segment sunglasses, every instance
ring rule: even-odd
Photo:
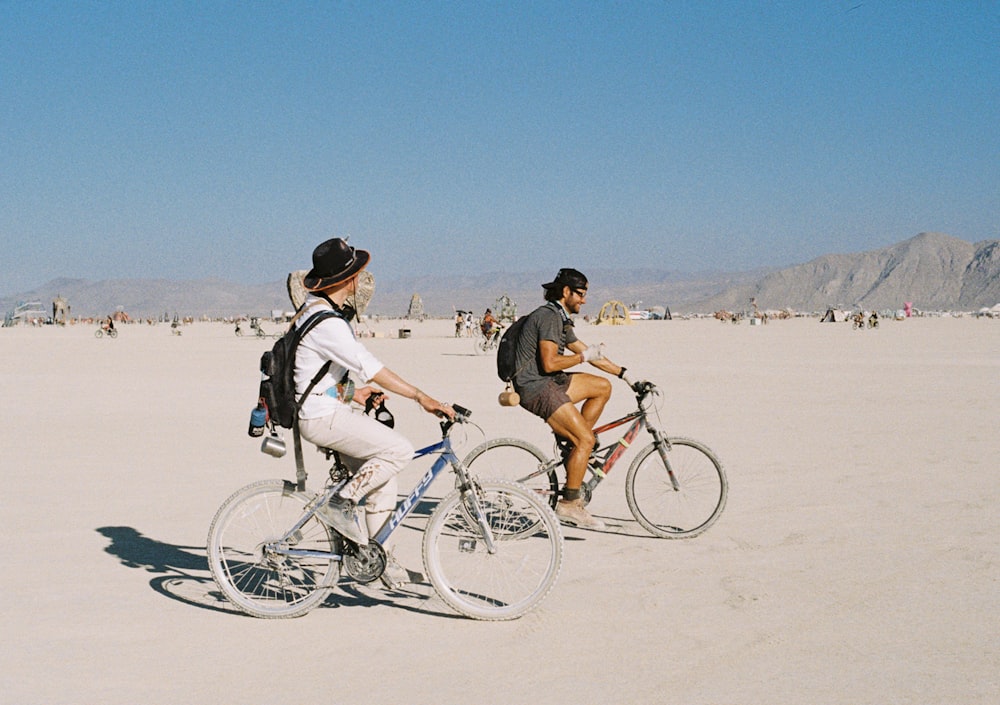
[[[571,291],[581,298],[586,298],[587,294],[587,290],[585,289],[571,288]]]

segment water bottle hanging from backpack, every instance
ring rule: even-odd
[[[267,410],[263,399],[261,396],[256,407],[252,409],[248,431],[249,437],[259,437],[263,435],[268,417]]]

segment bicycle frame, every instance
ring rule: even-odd
[[[642,397],[638,409],[620,418],[593,429],[595,436],[632,422],[630,426],[618,440],[602,448],[595,450],[592,455],[598,457],[601,462],[587,464],[592,478],[583,484],[591,493],[602,480],[603,480],[633,443],[640,430],[646,428],[650,433],[667,469],[674,490],[678,490],[679,486],[666,456],[666,451],[670,449],[670,443],[665,433],[648,423],[646,410],[642,408]],[[520,481],[526,481],[550,471],[562,463],[560,459],[550,459]],[[599,457],[603,452],[604,458]]]
[[[411,492],[398,506],[374,539],[379,545],[384,545],[393,532],[404,520],[423,497],[436,477],[449,466],[455,469],[461,482],[459,489],[468,489],[469,485],[465,468],[454,453],[446,430],[444,438],[436,443],[415,451],[414,459],[437,453],[441,454],[420,479]],[[278,545],[295,534],[315,513],[318,508],[324,505],[337,490],[344,485],[346,481],[328,487],[314,504],[281,539],[270,544],[269,548],[275,553],[300,557],[323,558],[336,561],[343,559],[340,554],[291,548],[283,548]],[[495,553],[494,538],[480,507],[475,503],[475,514],[478,522],[483,529],[488,552]]]
[[[421,478],[411,492],[397,507],[386,523],[374,538],[379,544],[384,545],[392,533],[409,514],[424,495],[435,478],[449,465],[457,468],[462,466],[451,447],[450,438],[447,437],[436,443],[415,451],[414,459],[435,453],[442,453],[439,457]]]
[[[628,423],[632,420],[632,424],[614,444],[598,450],[596,453],[605,452],[605,457],[600,467],[592,466],[595,476],[604,477],[612,469],[615,464],[631,445],[641,429],[647,425],[644,411],[639,410],[628,414],[621,418],[594,429],[595,436]]]

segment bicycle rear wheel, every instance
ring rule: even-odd
[[[302,615],[324,600],[330,587],[339,579],[340,562],[320,557],[297,557],[282,555],[267,547],[272,544],[284,549],[291,548],[336,553],[340,542],[338,536],[314,516],[288,539],[279,541],[303,515],[309,498],[281,480],[263,480],[239,489],[223,503],[212,522],[207,541],[209,567],[217,585],[229,601],[245,613],[262,618],[284,618]]]
[[[460,614],[480,620],[507,620],[520,617],[541,602],[556,582],[562,563],[562,533],[557,519],[542,497],[514,483],[498,481],[483,481],[470,492],[454,491],[441,501],[430,517],[423,540],[423,558],[428,577],[443,600]],[[486,532],[479,520],[480,516],[489,528],[494,552],[489,551]]]
[[[721,463],[711,450],[699,442],[683,438],[670,438],[671,447],[666,453],[668,464],[679,486],[675,489],[662,459],[655,445],[651,444],[641,451],[630,467],[626,479],[626,498],[630,509],[637,521],[652,534],[665,538],[690,538],[702,533],[715,522],[725,506],[728,489],[728,483]]]
[[[553,463],[540,449],[525,441],[513,438],[501,438],[488,441],[478,446],[468,453],[463,463],[476,477],[516,481],[537,493],[554,508],[558,498],[559,480],[556,470],[558,464],[543,470],[544,466]]]

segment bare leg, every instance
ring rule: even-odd
[[[610,382],[606,378],[584,373],[579,373],[571,376],[567,393],[574,404],[584,401],[581,410],[581,414],[591,429],[595,426],[610,398],[612,389]]]

